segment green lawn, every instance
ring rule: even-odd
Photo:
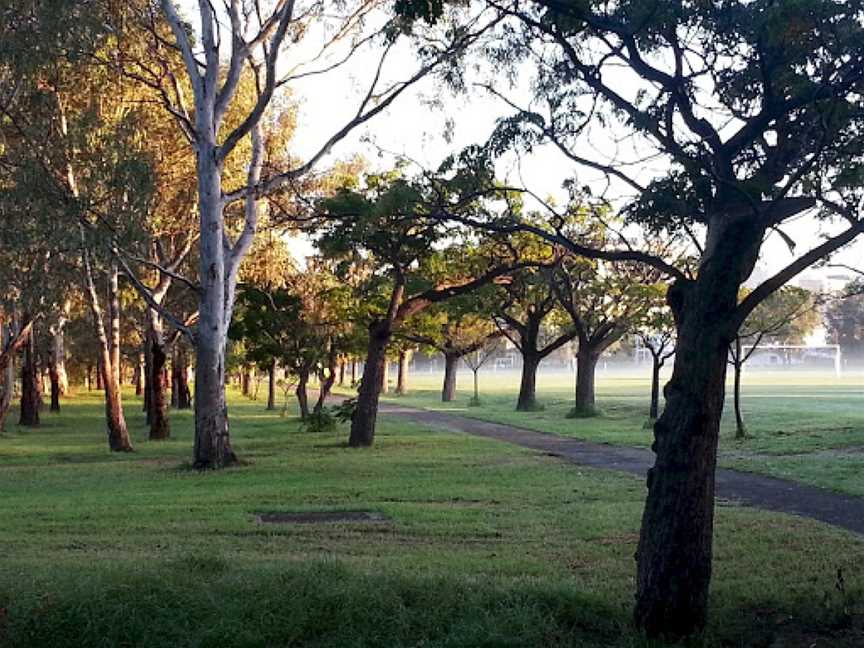
[[[742,404],[749,437],[742,441],[736,440],[730,392],[721,430],[720,465],[792,479],[849,493],[864,496],[864,374],[848,374],[838,379],[834,374],[811,372],[747,372],[744,381]],[[538,377],[538,400],[544,409],[536,412],[522,413],[514,411],[519,375],[515,372],[481,374],[482,407],[468,407],[472,384],[470,371],[460,370],[457,400],[451,403],[440,403],[440,375],[419,373],[411,377],[411,394],[397,399],[403,404],[432,409],[457,412],[462,415],[525,427],[546,432],[617,445],[649,446],[653,440],[651,428],[646,427],[649,389],[647,376],[598,371],[597,400],[603,415],[588,419],[567,419],[566,414],[573,404],[572,378],[564,373],[541,372]]]
[[[231,407],[234,444],[245,463],[228,471],[200,474],[190,470],[190,414],[173,415],[174,437],[169,442],[147,443],[139,403],[127,404],[138,452],[120,456],[107,453],[98,398],[83,396],[65,403],[63,416],[46,414],[39,430],[11,429],[0,438],[0,644],[12,646],[544,646],[644,646],[629,626],[635,548],[644,489],[642,480],[621,474],[584,469],[502,443],[383,420],[374,449],[353,451],[343,446],[344,431],[318,435],[301,432],[296,421],[263,412],[262,404],[234,396]],[[818,523],[724,505],[718,509],[715,572],[708,646],[860,646],[864,640],[864,580],[861,573],[862,539]],[[257,511],[379,510],[389,522],[266,526],[255,522]],[[836,587],[838,569],[843,575],[842,591]]]

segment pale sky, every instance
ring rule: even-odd
[[[479,91],[457,98],[439,90],[431,78],[419,83],[396,100],[392,106],[338,144],[323,162],[323,168],[335,161],[361,155],[373,166],[387,167],[394,161],[389,156],[379,157],[378,148],[367,141],[372,140],[381,148],[412,159],[431,169],[449,154],[471,144],[483,142],[493,129],[496,118],[509,114],[511,110],[498,99],[491,98]],[[297,131],[291,152],[302,158],[318,150],[324,141],[350,118],[375,71],[378,49],[366,49],[338,70],[292,83],[291,92],[300,105]],[[562,182],[577,173],[581,184],[596,186],[600,192],[605,183],[596,184],[602,177],[597,173],[577,168],[556,150],[546,147],[521,160],[517,174],[513,157],[501,161],[498,173],[511,182],[523,184],[541,196],[563,196]],[[818,243],[826,227],[810,216],[801,216],[782,228],[798,244],[796,255]],[[772,235],[763,247],[759,274],[771,274],[795,258],[778,235]],[[411,48],[406,46],[396,50],[390,64],[384,68],[382,79],[402,79],[417,66]],[[310,30],[304,45],[282,61],[282,65],[294,67],[298,61],[310,58],[324,37]],[[836,261],[860,265],[864,259],[864,241],[858,241],[835,257]],[[525,88],[500,88],[524,105],[529,96]],[[188,16],[193,17],[198,13],[191,0],[184,0],[181,4]],[[596,138],[592,143],[600,154],[614,145]],[[308,253],[309,247],[297,241],[293,246],[298,256]],[[450,141],[445,141],[444,132],[449,119],[454,125]],[[827,271],[810,269],[803,276],[823,275]],[[441,106],[429,105],[430,96],[441,100]],[[660,170],[647,168],[643,171],[650,177]],[[323,63],[318,61],[311,69],[319,69]]]

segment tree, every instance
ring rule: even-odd
[[[819,317],[813,295],[805,289],[791,286],[785,286],[761,302],[748,316],[737,333],[729,349],[729,363],[733,368],[733,397],[736,425],[736,439],[746,438],[747,434],[741,410],[741,377],[744,364],[749,360],[763,342],[775,342],[781,344],[801,344],[806,336],[817,326]],[[746,298],[748,291],[742,292],[742,299]]]
[[[577,372],[574,407],[569,415],[576,418],[596,416],[595,397],[595,380],[596,366],[601,354],[623,337],[631,327],[635,319],[652,306],[653,284],[658,278],[652,268],[630,263],[613,263],[576,257],[563,260],[551,275],[556,298],[569,316],[575,329],[578,348],[576,356]]]
[[[459,184],[460,178],[453,179],[448,192],[443,184],[407,180],[398,171],[381,175],[367,175],[360,187],[344,187],[334,196],[321,202],[322,229],[316,243],[325,255],[335,259],[348,259],[357,254],[367,254],[371,271],[365,283],[365,293],[377,295],[377,300],[368,300],[368,344],[364,369],[348,442],[352,447],[369,446],[373,444],[378,405],[387,361],[387,349],[395,332],[408,320],[433,305],[471,292],[512,272],[513,266],[496,264],[470,245],[453,244],[441,251],[434,250],[446,236],[457,240],[459,232],[451,229],[445,232],[442,222],[430,217],[446,201],[449,209],[476,210],[482,208],[475,194]]]
[[[529,231],[576,254],[613,261],[629,260],[650,264],[673,279],[667,295],[677,324],[677,349],[664,411],[655,424],[656,462],[648,477],[648,493],[637,555],[636,624],[651,637],[684,637],[700,632],[706,623],[712,562],[714,483],[719,425],[724,399],[727,349],[739,327],[760,302],[806,268],[853,240],[864,230],[861,206],[864,165],[859,135],[864,121],[862,86],[864,42],[860,39],[862,2],[741,0],[719,3],[578,1],[489,2],[507,16],[498,47],[483,50],[493,58],[496,73],[509,74],[526,62],[536,67],[532,87],[536,98],[529,110],[487,84],[491,93],[502,97],[515,113],[501,122],[491,144],[495,151],[550,143],[582,170],[604,174],[611,188],[632,194],[626,213],[630,222],[671,237],[689,237],[697,256],[696,272],[687,272],[668,260],[642,251],[637,244],[597,249],[569,237],[555,225],[486,223],[497,231]],[[817,207],[821,216],[841,222],[842,229],[800,254],[738,302],[738,290],[754,269],[765,237],[793,216]],[[586,142],[601,124],[616,143],[625,138],[632,144],[611,158]],[[443,3],[403,2],[399,6],[410,17],[435,18]],[[656,177],[634,177],[633,169],[642,168],[646,150],[668,164]]]
[[[442,389],[442,402],[450,402],[455,399],[458,362],[490,346],[491,342],[503,336],[504,332],[496,326],[493,316],[493,303],[499,295],[494,286],[486,286],[469,295],[448,300],[429,309],[407,322],[400,336],[410,341],[442,354],[445,362],[445,368]]]
[[[857,280],[846,286],[843,295],[831,301],[828,306],[825,313],[825,322],[831,341],[840,346],[841,352],[845,355],[854,357],[864,355],[864,282]]]
[[[652,356],[652,373],[649,417],[653,422],[659,416],[659,394],[660,372],[665,363],[675,352],[675,323],[671,311],[665,303],[664,296],[666,291],[665,286],[654,285],[655,292],[647,307],[639,315],[633,323],[633,333]]]
[[[378,2],[351,2],[331,12],[328,3],[315,0],[305,3],[276,0],[269,11],[235,0],[225,4],[225,17],[218,14],[212,3],[198,3],[201,31],[199,48],[172,0],[161,0],[160,7],[172,31],[175,46],[182,53],[192,98],[191,105],[186,105],[182,94],[170,82],[176,78],[149,71],[150,83],[159,87],[169,112],[174,115],[196,152],[197,164],[200,259],[199,325],[196,329],[195,465],[200,468],[218,468],[235,460],[236,456],[231,448],[224,391],[225,348],[234,305],[238,266],[250,247],[258,225],[259,199],[305,177],[350,132],[383,111],[417,81],[453,59],[487,27],[475,22],[475,29],[451,30],[434,43],[427,41],[424,59],[410,78],[390,83],[382,73],[396,38],[409,31],[392,20],[372,33],[359,35],[356,30],[372,22]],[[282,77],[279,64],[288,47],[302,48],[307,27],[326,24],[334,15],[333,40],[325,45],[325,52],[344,38],[354,36],[360,44],[382,43],[382,53],[367,91],[358,102],[357,112],[305,161],[264,173],[264,128],[268,108],[274,104],[278,89],[293,81],[293,76]],[[256,101],[238,126],[222,131],[224,117],[236,98],[243,77],[255,78]],[[223,165],[247,137],[250,143],[246,179],[238,188],[225,188],[222,177]],[[225,210],[236,202],[243,205],[242,228],[234,239],[225,225]],[[218,43],[231,43],[227,64]],[[361,47],[349,44],[346,60]],[[165,51],[161,40],[155,40],[154,51]],[[142,77],[153,66],[143,66]],[[327,68],[310,72],[326,73]]]
[[[482,346],[464,356],[464,361],[472,371],[473,375],[473,394],[472,398],[468,403],[472,406],[480,406],[481,404],[479,389],[479,371],[498,351],[501,345],[501,341],[499,337],[487,337]]]
[[[532,267],[523,269],[513,275],[512,281],[501,287],[502,297],[496,310],[495,316],[505,334],[521,353],[523,362],[518,398],[516,411],[532,411],[538,407],[536,396],[536,374],[541,361],[574,339],[578,333],[577,329],[567,321],[567,315],[562,311],[555,289],[553,275],[559,269],[561,261],[557,259],[552,267]],[[550,262],[555,256],[550,246],[520,236],[514,245],[521,257]]]

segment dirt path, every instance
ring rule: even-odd
[[[577,464],[629,473],[644,477],[653,462],[653,453],[645,449],[613,446],[588,442],[442,412],[422,410],[382,402],[380,412],[388,416],[396,416],[430,426],[499,440],[553,455]],[[864,499],[786,480],[726,469],[718,469],[716,477],[716,492],[717,498],[744,505],[806,517],[830,524],[864,535]]]

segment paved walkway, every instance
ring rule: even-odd
[[[444,412],[422,410],[381,402],[380,413],[389,416],[397,416],[433,427],[495,439],[550,454],[580,465],[619,471],[645,477],[648,469],[653,465],[653,453],[646,449],[614,446],[589,442],[466,417]],[[718,469],[716,477],[716,497],[739,504],[806,517],[830,524],[864,535],[864,498],[846,495],[828,490],[781,479],[727,469]]]

